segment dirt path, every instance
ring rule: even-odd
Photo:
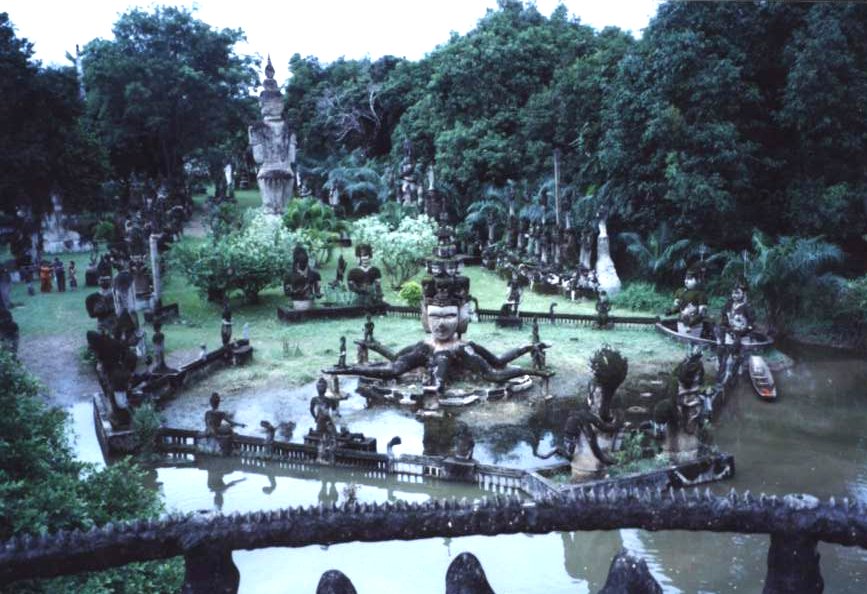
[[[19,357],[27,369],[45,385],[49,404],[57,406],[66,407],[87,399],[99,389],[95,374],[81,361],[80,354],[82,343],[73,337],[61,335],[35,337],[22,336],[18,349]]]

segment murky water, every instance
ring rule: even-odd
[[[360,593],[408,591],[442,593],[447,566],[456,555],[467,550],[479,557],[496,592],[507,593],[595,593],[603,586],[611,559],[623,546],[643,556],[666,592],[760,592],[765,573],[768,537],[703,533],[623,531],[540,535],[518,535],[361,544],[234,552],[234,559],[241,572],[241,593],[313,593],[321,573],[335,567],[350,576]],[[820,496],[847,496],[867,503],[867,362],[858,359],[814,357],[777,376],[781,400],[771,404],[759,401],[744,383],[729,401],[714,435],[720,448],[736,455],[737,477],[714,488],[722,492],[732,487],[767,493],[807,492]],[[413,483],[374,481],[343,471],[293,475],[261,468],[244,470],[231,462],[220,461],[194,466],[159,469],[155,478],[170,510],[220,509],[227,513],[343,500],[345,487],[354,483],[361,501],[418,500],[446,496],[474,498],[483,494],[475,488],[437,482]],[[475,456],[479,461],[519,467],[539,466],[531,451],[531,442],[540,439],[544,450],[549,448],[563,418],[557,411],[540,414],[525,404],[509,404],[513,409],[468,413],[461,418],[475,427],[478,415],[486,415],[484,435],[478,436]],[[396,453],[443,452],[454,426],[440,421],[419,422],[407,412],[388,408],[365,409],[363,400],[354,397],[340,406],[345,423],[352,429],[378,438],[380,451],[392,436],[400,435],[403,442]],[[292,439],[297,442],[312,422],[306,409],[312,388],[277,394],[235,394],[224,398],[225,409],[238,411],[237,419],[254,428],[260,419],[295,419],[298,424]],[[867,551],[821,545],[822,567],[827,593],[862,594],[867,590]],[[93,434],[89,402],[73,408],[80,457],[96,460],[99,450]],[[199,426],[207,394],[189,394],[166,414],[189,420],[191,427]],[[522,418],[518,424],[501,422],[510,415]]]

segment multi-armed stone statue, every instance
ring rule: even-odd
[[[427,261],[429,277],[423,280],[422,322],[428,338],[394,353],[375,342],[366,345],[372,350],[384,355],[389,361],[385,363],[330,368],[327,373],[359,376],[380,380],[397,379],[416,369],[426,369],[424,393],[437,400],[446,395],[447,386],[466,372],[473,374],[488,382],[503,384],[515,378],[532,375],[546,377],[552,375],[549,370],[540,369],[530,370],[507,365],[513,360],[536,349],[544,349],[549,346],[541,342],[515,349],[499,357],[477,343],[463,340],[462,336],[467,330],[470,317],[470,280],[459,274],[460,262],[456,257],[453,233],[444,216],[446,209],[441,209],[438,245],[434,249],[434,257]]]
[[[293,189],[294,175],[292,167],[295,157],[295,140],[282,116],[283,106],[282,95],[274,78],[274,70],[269,56],[265,72],[266,78],[263,84],[264,89],[260,95],[260,105],[263,119],[249,127],[249,137],[254,159],[260,166],[257,179],[261,194],[263,207],[269,212],[278,215],[282,214]]]

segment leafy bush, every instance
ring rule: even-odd
[[[340,233],[349,231],[348,223],[338,218],[333,209],[314,197],[290,200],[283,218],[283,222],[287,229],[294,232],[303,237],[302,241],[308,248],[312,256],[319,265],[325,264],[330,260],[335,242],[339,239]]]
[[[104,241],[109,242],[113,240],[115,232],[115,226],[113,222],[109,220],[102,220],[94,225],[93,230],[93,239],[97,241]]]
[[[612,303],[615,308],[621,308],[658,314],[667,310],[672,306],[673,301],[673,297],[669,294],[661,292],[651,283],[638,281],[626,284],[620,292],[611,299]]]
[[[357,221],[353,227],[353,237],[356,244],[367,243],[373,247],[375,258],[382,268],[395,290],[415,275],[422,260],[431,253],[436,244],[435,228],[431,219],[424,214],[414,218],[410,217],[401,219],[395,229],[377,216],[368,216]]]
[[[399,293],[400,298],[410,307],[417,307],[420,305],[422,298],[422,288],[420,284],[414,281],[409,281],[404,283]]]
[[[199,245],[186,242],[172,246],[172,257],[175,264],[200,291],[211,296],[218,296],[234,290],[241,290],[249,302],[257,302],[259,292],[267,287],[279,284],[285,271],[291,268],[293,247],[299,239],[287,230],[279,218],[268,215],[258,209],[247,217],[241,230]]]
[[[206,220],[206,223],[210,230],[213,238],[218,239],[228,235],[239,230],[242,225],[241,210],[237,202],[229,201],[222,201],[218,203],[209,202]]]
[[[5,413],[0,419],[0,433],[3,437],[3,446],[0,450],[0,539],[5,540],[20,534],[36,535],[61,530],[85,530],[114,521],[155,516],[162,510],[158,494],[147,486],[144,473],[130,462],[119,462],[100,469],[93,465],[76,460],[69,438],[66,415],[62,410],[46,408],[39,393],[39,386],[11,353],[0,349],[0,405]],[[20,582],[6,588],[3,592],[98,592],[117,591],[134,592],[179,591],[183,574],[183,563],[172,561],[167,563],[132,564],[116,570],[48,580]]]
[[[132,427],[138,455],[142,461],[149,461],[153,459],[157,456],[156,451],[158,433],[162,423],[153,405],[148,402],[137,408],[133,411],[132,418]]]

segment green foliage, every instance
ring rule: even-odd
[[[660,291],[652,284],[639,281],[634,281],[625,284],[620,292],[611,299],[612,304],[615,309],[623,309],[658,314],[671,308],[673,297],[669,294]]]
[[[406,281],[402,286],[399,292],[399,295],[406,305],[410,307],[418,307],[421,302],[423,294],[421,285],[417,282],[413,281]]]
[[[93,236],[94,240],[108,242],[112,241],[115,235],[115,224],[110,220],[105,219],[95,224],[93,228]]]
[[[828,273],[833,267],[842,263],[843,254],[839,247],[825,241],[820,237],[804,238],[780,237],[775,243],[757,231],[753,236],[753,254],[745,264],[739,259],[732,260],[724,272],[729,275],[742,273],[751,288],[756,291],[767,312],[769,324],[780,334],[784,334],[792,320],[802,312],[806,304],[804,297],[811,289],[826,294],[835,294],[840,284],[840,278]]]
[[[98,470],[95,466],[75,460],[66,425],[66,414],[60,410],[46,408],[39,394],[39,386],[8,351],[0,350],[0,403],[5,413],[0,420],[0,434],[3,446],[0,450],[0,539],[5,540],[17,534],[42,534],[63,529],[86,530],[113,521],[155,516],[161,509],[157,494],[146,486],[144,474],[130,463],[123,462]],[[20,583],[7,591],[14,592],[135,592],[178,591],[183,571],[178,563],[130,566],[111,572],[39,582]],[[102,584],[115,584],[111,589],[100,589]],[[148,586],[136,589],[133,583]]]
[[[294,199],[290,201],[283,216],[283,222],[287,229],[294,232],[299,232],[299,239],[312,253],[313,257],[318,265],[324,265],[330,261],[334,245],[342,233],[349,231],[349,224],[345,221],[338,218],[333,209],[316,198],[310,197],[299,199]]]
[[[400,221],[396,228],[392,228],[378,217],[374,216],[364,217],[353,224],[353,235],[355,243],[368,243],[373,247],[375,260],[380,264],[392,287],[396,289],[415,275],[422,260],[431,253],[436,244],[436,240],[433,222],[425,215],[421,215],[416,218],[405,218]]]
[[[108,151],[111,165],[117,177],[127,179],[134,172],[155,180],[161,176],[175,193],[185,191],[185,166],[195,159],[204,161],[218,187],[223,166],[246,147],[245,124],[254,118],[255,101],[249,92],[257,80],[252,58],[235,55],[234,46],[244,38],[240,30],[214,29],[183,8],[159,7],[150,12],[134,9],[121,15],[113,28],[113,40],[93,40],[84,47],[82,61],[84,84],[87,90],[87,109],[95,132]]]
[[[606,395],[612,396],[625,379],[628,372],[628,360],[616,349],[608,345],[603,345],[603,347],[596,351],[591,357],[589,361],[590,368],[595,382],[600,386]]]
[[[206,224],[210,230],[212,239],[218,240],[240,229],[242,221],[242,212],[240,207],[236,202],[224,200],[215,203],[210,201],[207,206]]]
[[[667,466],[670,462],[669,456],[664,454],[648,452],[644,445],[645,439],[641,432],[631,431],[623,438],[620,449],[613,454],[617,464],[608,470],[611,477],[631,474],[649,472]]]
[[[667,223],[663,222],[655,231],[642,238],[639,234],[630,232],[622,233],[617,237],[627,245],[627,252],[637,260],[642,277],[653,282],[658,287],[671,282],[675,278],[679,278],[687,265],[686,256],[691,244],[690,239],[675,239],[670,227]]]
[[[132,427],[138,456],[144,461],[149,461],[157,456],[156,452],[158,432],[162,424],[155,408],[149,401],[134,410],[132,416]]]
[[[213,239],[204,243],[180,242],[173,246],[171,256],[175,265],[186,275],[190,283],[204,294],[215,297],[234,290],[241,290],[249,303],[257,301],[259,293],[266,287],[278,285],[282,280],[284,272],[291,269],[293,248],[299,237],[287,230],[281,220],[258,211],[249,211],[242,229],[219,239]]]

